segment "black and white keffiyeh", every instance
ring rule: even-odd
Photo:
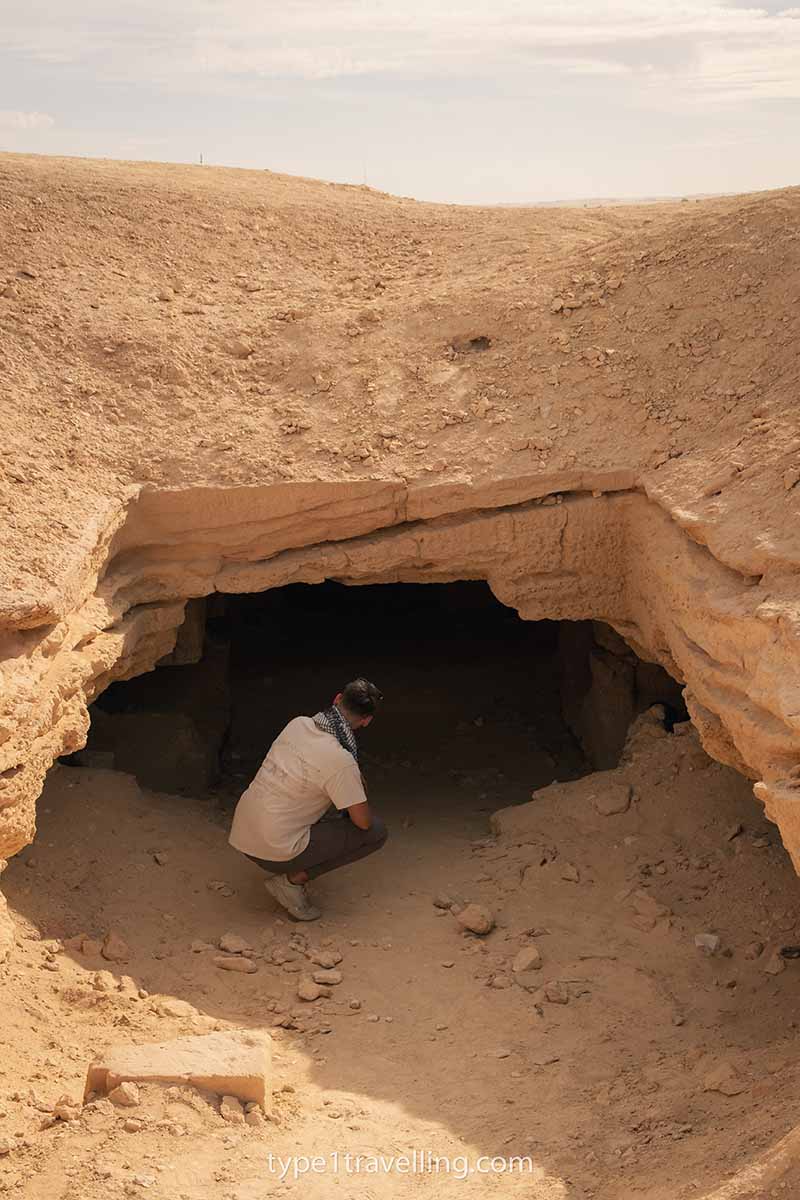
[[[342,747],[350,753],[357,762],[358,760],[358,749],[355,734],[352,728],[335,705],[317,713],[313,718],[315,725],[321,730],[334,736]]]

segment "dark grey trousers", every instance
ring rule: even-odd
[[[248,855],[251,860],[263,869],[274,874],[288,874],[303,870],[312,879],[367,856],[382,848],[388,838],[388,831],[383,821],[374,815],[370,829],[363,830],[354,825],[344,813],[341,817],[323,817],[310,827],[309,843],[303,851],[288,861],[271,861]]]

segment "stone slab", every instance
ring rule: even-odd
[[[84,1098],[93,1092],[105,1095],[125,1081],[188,1084],[224,1095],[234,1096],[244,1102],[255,1102],[267,1112],[271,1093],[271,1042],[268,1034],[237,1031],[186,1037],[153,1044],[113,1046],[88,1067]]]

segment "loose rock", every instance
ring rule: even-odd
[[[255,973],[257,970],[257,964],[251,959],[238,956],[218,956],[213,959],[214,965],[220,969],[233,972],[244,973]]]
[[[82,1114],[82,1105],[78,1102],[65,1095],[59,1098],[53,1108],[53,1115],[56,1119],[67,1122],[78,1120]]]
[[[461,928],[480,936],[486,935],[494,928],[495,922],[493,914],[483,906],[476,904],[469,904],[459,912],[456,918]]]
[[[537,973],[544,964],[541,955],[536,945],[529,945],[519,950],[512,963],[512,978],[516,984],[528,991],[535,991],[540,985],[540,979]]]
[[[108,933],[102,944],[101,953],[102,957],[109,961],[116,962],[127,962],[131,955],[130,949],[125,941],[113,931]]]
[[[308,1002],[312,1002],[324,997],[330,996],[330,990],[326,987],[316,982],[311,977],[305,976],[298,981],[297,992],[298,999]]]
[[[245,1114],[243,1106],[239,1099],[230,1095],[224,1095],[221,1100],[220,1105],[220,1114],[223,1120],[232,1124],[244,1124],[245,1120]]]
[[[253,949],[246,940],[235,933],[227,932],[219,940],[219,949],[229,954],[239,955],[246,951]]]
[[[111,972],[102,969],[101,971],[95,972],[92,978],[92,985],[95,990],[101,992],[112,992],[117,990],[117,981]]]
[[[319,950],[310,953],[309,958],[311,962],[325,969],[331,969],[337,966],[342,960],[342,954],[334,950]]]
[[[700,933],[695,935],[694,942],[695,946],[709,955],[714,955],[719,951],[721,944],[721,940],[718,935],[710,933]]]
[[[343,978],[342,971],[335,969],[320,969],[313,972],[312,978],[316,983],[324,985],[336,985],[341,984]]]
[[[708,1073],[703,1080],[703,1090],[718,1092],[727,1096],[737,1096],[746,1090],[746,1085],[741,1079],[731,1064],[723,1062]]]
[[[139,1089],[136,1083],[128,1081],[124,1081],[108,1093],[108,1099],[114,1104],[120,1107],[137,1107],[140,1103],[140,1094]]]
[[[630,806],[632,795],[632,790],[630,784],[606,784],[602,790],[592,797],[594,807],[598,813],[604,816],[616,815],[626,812]]]
[[[566,984],[559,980],[549,981],[545,986],[544,991],[545,997],[549,1003],[563,1005],[569,1004],[569,992]]]

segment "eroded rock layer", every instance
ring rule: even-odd
[[[58,623],[3,635],[3,744],[0,748],[1,854],[13,854],[34,836],[36,797],[52,760],[85,744],[89,702],[112,681],[147,671],[173,649],[188,599],[217,592],[255,592],[292,583],[334,579],[345,583],[422,582],[486,579],[497,597],[529,620],[598,618],[614,627],[643,659],[658,663],[684,685],[687,704],[709,754],[751,776],[798,863],[800,851],[793,772],[800,733],[800,641],[796,622],[787,618],[800,603],[792,582],[745,577],[718,563],[708,550],[696,544],[629,479],[586,475],[573,477],[574,490],[545,493],[523,478],[496,490],[410,492],[397,486],[360,484],[139,493],[115,523],[105,567],[86,577],[84,599]]]

